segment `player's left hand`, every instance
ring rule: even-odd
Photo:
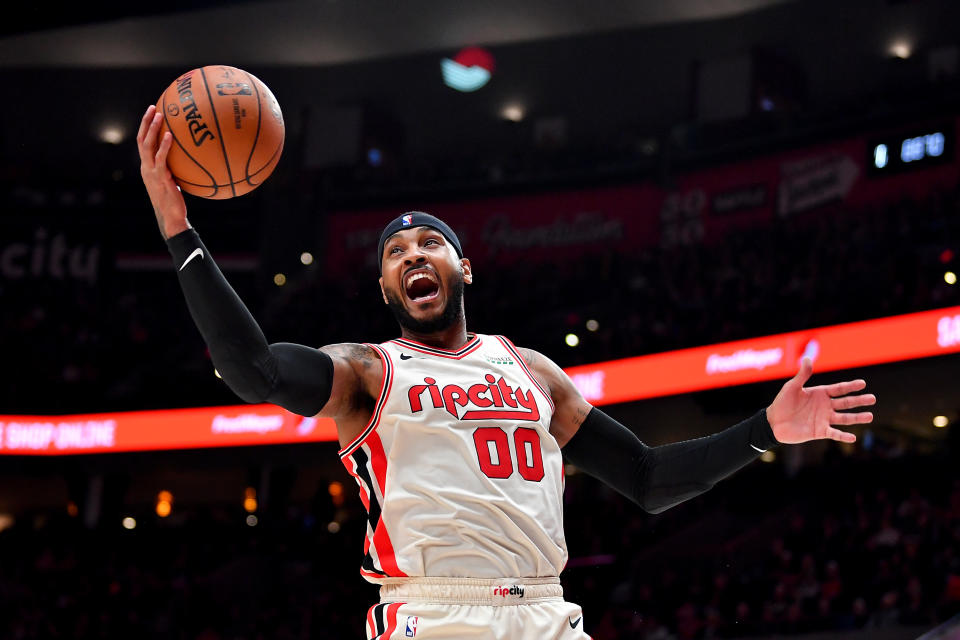
[[[798,373],[784,385],[772,403],[766,410],[768,421],[777,440],[782,443],[793,444],[820,439],[830,439],[847,443],[855,443],[856,435],[836,428],[831,425],[869,424],[873,419],[872,412],[859,412],[843,413],[842,410],[873,405],[877,402],[873,394],[847,395],[865,389],[866,382],[860,379],[828,385],[803,388],[813,373],[813,366],[810,358],[803,358]]]

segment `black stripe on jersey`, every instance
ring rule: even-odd
[[[356,471],[358,476],[365,485],[369,498],[368,523],[372,532],[375,532],[381,518],[381,506],[375,492],[374,485],[367,466],[368,458],[362,447],[358,447],[352,454],[357,467]],[[362,569],[385,576],[388,575],[380,568],[375,566],[372,557],[368,552],[362,563]]]
[[[373,613],[374,625],[375,623],[377,637],[381,636],[385,632],[386,628],[383,616],[384,610],[388,605],[384,603],[376,606]]]
[[[380,576],[387,577],[387,573],[375,567],[373,563],[373,559],[369,551],[364,558],[361,565],[362,569],[367,572],[376,574]]]

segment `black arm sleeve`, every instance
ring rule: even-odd
[[[580,469],[604,482],[651,513],[658,513],[710,489],[713,485],[754,460],[764,451],[778,445],[763,410],[746,420],[711,436],[649,448],[630,430],[598,409],[593,408],[577,432],[562,450],[566,458]]]
[[[268,344],[258,324],[222,274],[196,232],[191,228],[168,239],[167,244],[178,270],[178,277],[191,315],[209,349],[215,367],[224,381],[239,397],[248,402],[272,402],[300,415],[313,416],[321,410],[329,398],[333,377],[333,360],[325,353],[306,346],[287,343]]]

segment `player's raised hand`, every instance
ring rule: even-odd
[[[184,199],[167,166],[167,156],[172,143],[172,136],[168,131],[160,139],[159,132],[161,128],[162,114],[156,111],[156,106],[152,105],[145,111],[136,137],[140,159],[141,176],[149,196],[162,234],[165,239],[189,228],[189,223],[186,218],[186,207]]]
[[[860,379],[828,385],[803,388],[813,371],[811,358],[803,358],[799,371],[792,379],[785,383],[773,402],[766,410],[768,421],[777,440],[782,443],[791,444],[826,438],[848,443],[856,441],[854,434],[837,429],[833,425],[869,424],[873,419],[872,412],[858,412],[844,413],[843,410],[876,404],[876,397],[871,394],[853,394],[864,389],[867,383]]]

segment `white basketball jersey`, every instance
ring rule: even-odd
[[[340,453],[344,465],[357,482],[369,517],[361,574],[372,583],[393,577],[468,577],[481,578],[558,576],[568,559],[562,524],[563,463],[559,446],[548,431],[554,407],[548,394],[540,387],[511,342],[501,336],[475,335],[456,352],[434,348],[402,338],[371,346],[381,354],[384,374],[380,396],[366,429]]]

